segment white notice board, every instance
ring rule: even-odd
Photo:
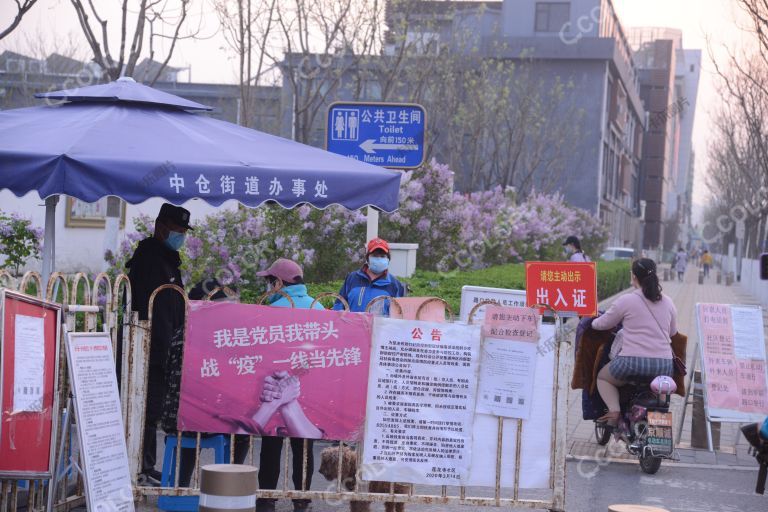
[[[460,309],[460,322],[468,322],[469,312],[479,303],[486,300],[490,300],[496,302],[499,306],[512,307],[526,307],[526,294],[525,290],[518,290],[476,286],[463,286],[462,289]],[[479,324],[483,321],[485,307],[481,307],[476,313],[473,319],[473,323]]]
[[[555,333],[555,324],[540,324],[540,338],[536,352],[537,356],[534,387],[529,419],[522,421],[520,483],[520,489],[551,489],[552,468],[551,466],[552,450],[554,399],[554,378],[556,354]],[[498,417],[486,414],[476,414],[474,419],[472,453],[472,460],[468,485],[494,487],[497,446]],[[501,487],[512,488],[514,484],[516,457],[517,419],[503,419],[503,426],[501,472]]]
[[[134,512],[133,497],[121,410],[111,341],[108,333],[67,333],[67,353],[74,398],[84,474],[87,504],[90,511],[107,511]]]
[[[719,304],[697,304],[696,309],[706,412],[710,421],[752,422],[763,420],[768,413],[768,377],[762,308],[758,306]]]
[[[470,464],[481,333],[481,325],[474,325],[413,321],[375,317],[373,332],[373,351],[369,376],[362,470],[362,479],[432,485],[465,485]]]

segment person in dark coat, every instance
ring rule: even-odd
[[[132,299],[132,310],[138,312],[140,320],[148,319],[149,300],[154,290],[161,285],[173,284],[183,288],[180,270],[181,259],[178,251],[183,246],[186,232],[191,229],[189,210],[165,202],[161,208],[155,223],[154,235],[140,241],[132,257],[126,264],[131,285]],[[146,401],[145,424],[141,476],[141,484],[159,485],[161,474],[155,469],[157,448],[156,431],[162,412],[165,393],[165,379],[168,350],[174,337],[183,337],[185,314],[184,298],[174,290],[164,290],[154,297]]]
[[[180,396],[184,343],[183,337],[179,338],[174,337],[167,356],[165,371],[165,394],[160,421],[161,428],[167,434],[177,436],[177,425]],[[189,300],[208,300],[216,302],[238,302],[237,297],[230,297],[221,289],[209,297],[210,293],[222,286],[216,278],[207,278],[193,286],[188,295]],[[179,475],[178,482],[179,487],[189,487],[196,463],[196,448],[181,448],[180,453]],[[250,447],[250,437],[246,435],[234,435],[234,456],[231,463],[238,464],[244,464]],[[197,433],[188,432],[181,435],[194,440]],[[218,434],[201,433],[201,438],[205,439]],[[227,290],[236,293],[236,289],[230,285]],[[175,483],[173,478],[171,486]]]

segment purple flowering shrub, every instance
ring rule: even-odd
[[[522,260],[556,260],[564,258],[562,243],[568,235],[575,235],[581,240],[584,251],[594,260],[599,255],[607,238],[607,232],[600,224],[598,219],[585,210],[568,206],[561,194],[546,195],[533,192],[522,204],[509,209],[508,220],[516,229],[514,246]]]
[[[306,281],[325,282],[341,278],[354,268],[361,264],[364,256],[364,247],[366,218],[362,211],[350,211],[336,204],[321,211],[306,204],[291,210],[286,210],[278,206],[270,206],[266,208],[266,219],[273,236],[273,249],[274,259],[281,257],[292,259],[303,265]]]
[[[586,211],[568,206],[561,195],[545,195],[534,192],[521,202],[516,202],[515,194],[498,188],[464,195],[452,192],[453,174],[447,166],[433,162],[420,168],[402,174],[399,211],[380,215],[380,235],[391,242],[419,243],[418,268],[424,270],[476,269],[526,260],[564,260],[562,242],[569,235],[578,235],[586,252],[593,258],[600,253],[607,236],[596,218]],[[255,209],[241,207],[234,211],[223,211],[196,221],[181,252],[183,262],[182,271],[185,282],[190,285],[213,275],[223,284],[233,284],[248,291],[248,296],[253,297],[262,289],[264,283],[254,275],[279,257],[292,259],[303,265],[306,282],[327,282],[341,278],[363,263],[366,219],[363,211],[350,211],[337,205],[321,210],[305,205],[289,210],[272,204]],[[135,232],[127,234],[116,255],[108,254],[104,257],[115,270],[124,271],[124,266],[140,239],[153,234],[152,220],[145,216],[135,219]]]
[[[32,220],[22,217],[15,213],[6,214],[0,211],[0,269],[9,268],[15,275],[19,275],[19,271],[30,258],[39,258],[42,249],[43,235],[42,229],[32,226]]]
[[[191,286],[204,279],[215,276],[221,284],[257,289],[263,288],[264,281],[256,276],[256,272],[265,269],[276,259],[282,257],[292,259],[302,265],[308,278],[314,281],[329,281],[343,276],[361,260],[365,233],[365,216],[360,212],[351,212],[343,208],[334,206],[321,211],[304,205],[292,210],[286,210],[278,206],[266,206],[256,209],[241,207],[234,211],[223,211],[193,222],[194,230],[188,232],[184,246],[180,252],[182,259],[182,275],[185,283]],[[139,241],[153,233],[153,221],[147,216],[134,218],[134,231],[127,233],[116,254],[107,253],[104,258],[110,265],[112,275],[126,271],[125,264],[131,257]]]
[[[607,236],[598,219],[585,210],[570,207],[559,194],[547,195],[534,192],[518,204],[513,192],[504,192],[501,187],[464,195],[452,192],[453,174],[447,166],[433,162],[417,170],[404,173],[400,193],[400,209],[392,214],[383,214],[380,230],[383,238],[394,241],[419,244],[418,268],[428,270],[474,269],[527,260],[564,260],[562,243],[568,235],[576,235],[581,239],[584,250],[594,258],[601,251]]]
[[[462,246],[467,202],[461,195],[453,193],[453,174],[448,167],[434,161],[415,170],[403,173],[399,197],[400,202],[399,211],[380,215],[380,236],[389,241],[419,244],[418,263],[419,268],[433,270],[439,267],[444,260]]]

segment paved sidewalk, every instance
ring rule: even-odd
[[[678,312],[678,330],[689,337],[687,355],[688,379],[692,376],[694,351],[698,338],[695,315],[695,304],[703,302],[735,304],[759,304],[756,300],[741,290],[737,284],[730,286],[716,284],[716,272],[714,270],[702,286],[698,284],[698,268],[691,264],[683,282],[671,281],[661,283],[665,291],[675,302]],[[747,453],[748,445],[741,434],[739,428],[740,424],[730,423],[721,423],[720,449],[713,453],[705,449],[690,448],[692,407],[688,404],[681,439],[676,440],[681,463],[727,466],[738,466],[757,467],[755,459]],[[626,452],[622,444],[612,441],[605,447],[599,446],[595,440],[593,421],[582,421],[581,404],[581,390],[571,391],[569,398],[568,415],[568,437],[569,455],[576,458],[613,459],[622,459],[631,460],[636,458]],[[676,424],[682,417],[684,398],[674,395],[672,409]],[[616,296],[601,303],[601,309],[607,308]]]

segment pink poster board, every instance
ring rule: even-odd
[[[762,316],[761,309],[734,305],[714,304],[697,304],[700,342],[706,389],[707,406],[712,416],[735,420],[746,419],[751,415],[768,415],[768,378],[766,368]]]
[[[181,431],[228,433],[244,433],[343,440],[354,440],[361,437],[365,414],[366,392],[370,358],[372,315],[333,311],[281,308],[241,304],[192,301],[188,318],[184,354],[178,426]]]
[[[484,336],[488,337],[538,343],[539,339],[539,315],[535,308],[505,307],[489,305],[486,309],[484,320],[483,331]]]

